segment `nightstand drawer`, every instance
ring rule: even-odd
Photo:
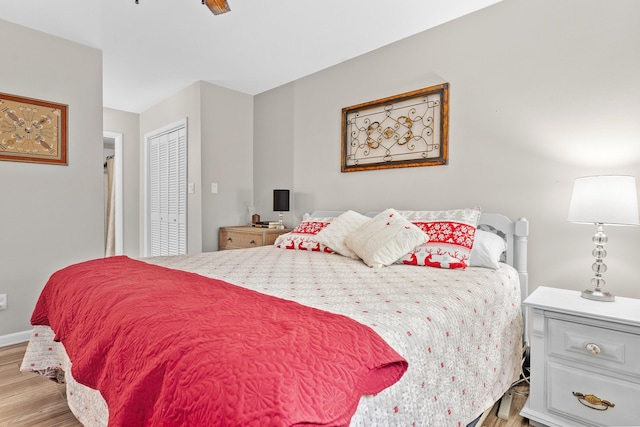
[[[226,249],[233,248],[248,248],[262,246],[262,234],[254,233],[248,233],[236,231],[229,230],[225,230],[221,232],[221,236],[220,240]]]
[[[596,326],[549,318],[548,323],[548,343],[549,347],[548,354],[552,356],[559,356],[600,368],[606,368],[627,375],[631,374],[640,377],[640,335],[607,329]]]
[[[573,419],[586,426],[637,426],[640,422],[640,404],[638,400],[640,393],[640,385],[631,383],[610,377],[572,368],[561,364],[548,363],[547,381],[549,385],[546,404],[549,412]],[[615,405],[605,410],[592,409],[586,406],[573,394],[575,391],[584,395],[594,395]],[[601,409],[607,407],[602,405],[592,405]]]

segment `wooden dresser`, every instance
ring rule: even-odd
[[[237,249],[273,245],[278,236],[291,231],[291,229],[275,229],[246,226],[228,226],[219,228],[219,250]]]

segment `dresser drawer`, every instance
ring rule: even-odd
[[[626,375],[640,376],[640,335],[557,319],[548,318],[548,353],[550,357],[557,356],[599,368],[605,368]]]
[[[263,246],[263,235],[259,233],[249,233],[232,230],[222,230],[220,234],[220,249],[226,249],[249,248]]]
[[[262,246],[273,245],[280,235],[290,232],[292,229],[277,229],[246,226],[228,226],[219,228],[219,250],[253,248]]]
[[[640,424],[640,403],[638,399],[640,395],[640,385],[631,383],[607,376],[572,368],[563,364],[549,363],[547,369],[547,382],[548,386],[546,403],[548,411],[576,421],[586,426],[636,426]],[[574,394],[575,391],[584,395],[594,395],[615,405],[605,410],[592,409],[582,404]],[[605,406],[596,406],[602,408]]]

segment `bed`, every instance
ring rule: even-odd
[[[329,386],[315,379],[316,388],[294,388],[294,394],[300,394],[309,401],[345,402],[346,408],[339,409],[340,416],[328,421],[284,421],[276,416],[254,419],[253,425],[290,425],[297,424],[370,426],[375,425],[468,426],[495,403],[520,376],[524,331],[520,302],[527,296],[526,254],[528,223],[523,219],[512,221],[499,214],[478,213],[473,225],[474,232],[500,236],[504,246],[494,268],[474,266],[469,257],[462,256],[466,268],[439,268],[411,265],[413,257],[378,268],[369,266],[358,257],[343,256],[314,241],[317,231],[306,234],[306,246],[294,235],[285,235],[274,246],[178,256],[131,260],[118,257],[104,262],[130,262],[157,273],[154,284],[172,272],[216,279],[237,288],[261,294],[279,301],[294,302],[317,313],[324,313],[351,320],[374,333],[372,339],[356,346],[378,346],[377,337],[390,347],[382,349],[374,368],[382,376],[364,381],[360,378],[351,379],[357,384],[367,383],[369,387],[358,387],[351,400],[319,390]],[[109,412],[106,394],[78,382],[75,376],[99,375],[79,363],[85,363],[86,355],[74,357],[78,345],[67,344],[62,336],[74,328],[85,336],[94,334],[73,319],[78,307],[65,307],[61,316],[67,324],[54,328],[45,321],[36,323],[20,370],[31,371],[66,382],[68,404],[80,422],[88,426],[124,425],[205,425],[180,419],[194,403],[190,401],[179,405],[183,413],[174,418],[144,418],[145,422],[130,422]],[[135,354],[119,354],[121,362],[102,369],[100,375],[110,378],[113,387],[127,380],[128,370],[137,363]],[[329,224],[345,212],[319,211],[305,217],[302,223],[313,228],[319,223]],[[207,425],[252,425],[249,420],[219,422],[211,407],[206,407],[211,416]],[[422,211],[397,211],[403,219],[415,225],[425,218]],[[244,412],[237,400],[224,403],[227,412]],[[130,327],[110,336],[113,341],[126,341]],[[347,354],[355,353],[355,349],[337,341],[328,347],[343,347]],[[189,364],[200,357],[182,349]],[[92,352],[91,359],[102,358],[109,350]],[[166,306],[165,316],[182,318]],[[84,271],[95,271],[100,264],[87,264]],[[135,285],[144,286],[146,278],[139,276]],[[63,304],[50,296],[49,306]],[[170,340],[176,344],[182,334],[174,334]],[[116,305],[127,299],[126,295],[115,298]],[[285,249],[294,241],[297,246],[293,251]],[[379,218],[386,211],[365,216]],[[180,372],[175,382],[183,381],[184,373]],[[217,369],[209,366],[208,377]],[[367,364],[373,356],[364,353]],[[110,280],[100,272],[100,280]],[[256,394],[269,396],[263,389]],[[359,341],[362,332],[359,328],[356,332]],[[255,345],[250,339],[243,346]],[[127,326],[135,322],[127,317]]]

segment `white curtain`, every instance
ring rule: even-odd
[[[107,176],[106,207],[105,243],[105,257],[115,256],[115,202],[114,179],[114,160],[112,155],[111,157],[107,158]]]

